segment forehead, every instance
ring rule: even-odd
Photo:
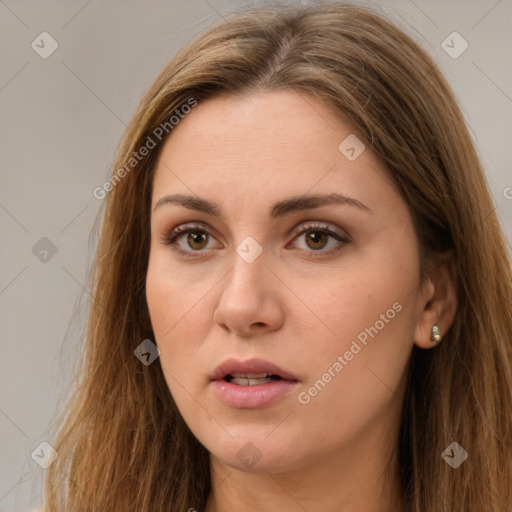
[[[367,147],[355,160],[349,160],[342,150],[344,141],[358,142],[352,128],[331,110],[311,96],[293,91],[279,91],[241,97],[225,95],[201,102],[175,127],[163,146],[156,165],[153,194],[153,207],[163,193],[184,193],[218,198],[219,203],[235,203],[239,208],[259,200],[277,201],[285,195],[338,192],[347,195],[355,195],[366,204],[374,202],[373,197],[383,193],[383,186],[390,186],[386,170]]]
[[[318,146],[332,154],[337,150],[337,140],[344,134],[350,134],[350,128],[332,112],[314,98],[292,91],[281,91],[249,95],[241,98],[233,95],[224,95],[200,102],[173,130],[165,146],[170,146],[173,154],[186,151],[191,159],[209,153],[215,156],[236,154],[237,159],[236,164],[256,158],[262,160],[268,157],[286,160],[298,160],[308,154],[318,159]],[[201,155],[194,154],[201,150]]]

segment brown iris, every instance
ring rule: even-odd
[[[313,249],[320,249],[324,247],[327,242],[328,236],[326,233],[319,231],[312,231],[306,234],[306,239],[307,241],[311,241],[314,245],[315,246],[309,246]]]
[[[197,231],[195,232],[189,232],[187,238],[187,242],[190,246],[191,248],[196,249],[203,249],[207,242],[207,233]],[[200,244],[202,243],[204,244],[199,247],[198,247],[193,244]]]

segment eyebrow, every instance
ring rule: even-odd
[[[365,211],[371,211],[371,209],[355,198],[348,197],[337,193],[295,196],[278,202],[271,206],[269,212],[270,218],[279,218],[284,216],[293,212],[312,209],[332,204],[339,204],[352,206]],[[191,210],[199,211],[204,213],[222,218],[222,208],[216,203],[196,196],[181,194],[175,194],[171,195],[167,195],[158,200],[153,210],[153,212],[162,206],[168,204],[177,204]]]

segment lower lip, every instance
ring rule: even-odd
[[[268,382],[270,383],[247,386],[232,384],[224,380],[216,380],[211,382],[217,395],[225,404],[237,408],[255,409],[265,407],[273,404],[291,392],[299,383],[297,381],[283,380]]]

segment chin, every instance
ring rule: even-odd
[[[278,442],[268,439],[268,433],[266,432],[260,436],[239,436],[226,442],[220,447],[218,442],[215,445],[215,451],[209,450],[209,452],[222,463],[236,470],[252,473],[282,472],[291,469],[298,454],[291,446],[287,446],[284,442]]]

